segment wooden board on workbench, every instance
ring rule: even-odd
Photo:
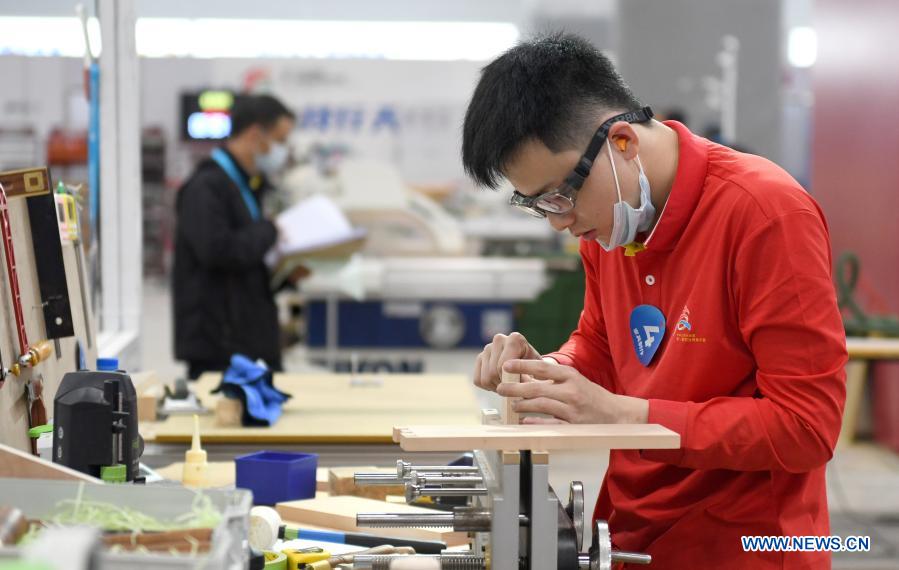
[[[467,543],[468,539],[466,533],[454,532],[448,528],[376,528],[356,527],[356,515],[360,513],[393,513],[416,514],[439,512],[411,505],[390,503],[364,498],[349,496],[329,496],[331,497],[286,502],[277,504],[276,509],[284,520],[294,522],[301,526],[310,525],[350,532],[360,532],[388,536],[443,541],[449,546],[454,546]]]
[[[560,424],[556,425],[518,425],[446,426],[420,425],[395,428],[394,439],[404,451],[463,451],[475,449],[480,450],[538,450],[543,451],[589,449],[677,449],[680,445],[679,434],[657,424]]]
[[[31,479],[66,480],[82,481],[100,484],[100,480],[65,466],[53,463],[6,445],[0,444],[0,477]]]
[[[899,359],[899,338],[859,337],[847,337],[846,342],[850,359],[889,360],[895,360]]]
[[[351,381],[351,376],[343,374],[277,374],[274,382],[277,387],[293,396],[284,406],[284,413],[274,426],[267,428],[217,427],[212,414],[200,416],[200,427],[203,443],[392,443],[393,426],[398,423],[417,424],[443,424],[476,426],[479,422],[479,408],[471,381],[462,374],[421,374],[363,375],[358,381]],[[162,443],[190,443],[193,429],[192,417],[188,415],[172,415],[166,420],[141,429],[146,438]],[[214,409],[218,398],[224,397],[209,393],[219,385],[220,374],[204,374],[192,388],[207,408]]]

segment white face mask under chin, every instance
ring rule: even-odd
[[[609,140],[609,157],[618,196],[618,200],[613,207],[613,224],[608,244],[599,239],[596,240],[605,251],[610,251],[616,247],[623,246],[633,242],[638,232],[648,230],[655,215],[655,208],[651,202],[650,185],[638,156],[635,159],[639,169],[640,205],[637,209],[625,202],[622,198],[616,167],[612,154],[611,140]]]

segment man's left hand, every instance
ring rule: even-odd
[[[497,388],[497,393],[503,397],[522,398],[513,404],[514,411],[521,413],[536,413],[547,414],[552,418],[526,417],[521,420],[524,424],[566,423],[597,424],[628,423],[646,423],[648,415],[648,400],[614,394],[580,374],[575,368],[545,361],[529,360],[508,360],[502,368],[507,372],[522,375],[523,381],[519,383],[501,383]]]

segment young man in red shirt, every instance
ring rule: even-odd
[[[740,537],[830,535],[824,471],[838,437],[845,394],[845,338],[832,284],[828,229],[818,205],[783,169],[761,157],[740,153],[696,136],[679,122],[656,122],[626,86],[609,61],[585,40],[569,35],[554,35],[519,44],[486,67],[472,98],[463,130],[463,163],[478,184],[495,188],[504,176],[516,187],[511,203],[582,239],[580,249],[586,275],[584,307],[577,329],[557,352],[541,356],[521,334],[498,335],[477,358],[474,384],[508,397],[520,397],[516,411],[548,414],[551,418],[526,418],[524,422],[613,423],[658,423],[680,434],[682,448],[677,450],[613,451],[593,517],[607,519],[618,548],[653,554],[653,568],[829,569],[831,556],[824,552],[745,552]],[[540,380],[498,387],[502,369]]]

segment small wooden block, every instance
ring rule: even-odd
[[[149,422],[157,420],[157,407],[158,403],[165,395],[165,389],[168,384],[160,378],[155,371],[149,370],[148,371],[134,372],[129,373],[137,395],[138,409],[138,417],[140,422]]]
[[[520,423],[520,415],[513,410],[513,403],[519,398],[504,398],[503,407],[503,423],[507,424],[516,425]],[[503,371],[501,375],[501,383],[520,383],[520,374],[514,374]]]
[[[223,397],[218,399],[215,409],[215,424],[219,427],[230,427],[241,426],[243,410],[241,400]]]
[[[379,468],[372,466],[364,466],[362,467],[347,467],[333,468],[329,470],[329,493],[333,496],[345,495],[361,497],[379,500],[386,500],[387,495],[404,495],[405,491],[404,485],[356,485],[354,479],[355,472],[378,473],[391,474],[396,477],[396,468]]]
[[[501,451],[501,460],[503,465],[519,465],[521,462],[521,455],[519,451]]]
[[[140,422],[155,421],[157,420],[157,400],[155,396],[151,395],[141,395],[137,397],[138,417]]]
[[[491,408],[492,409],[482,409],[482,425],[500,425],[503,423],[502,418],[499,411]]]
[[[329,472],[330,470],[326,467],[317,467],[316,472],[316,491],[329,492],[330,487],[329,480]]]
[[[531,463],[534,465],[549,465],[549,453],[545,451],[531,451]]]

